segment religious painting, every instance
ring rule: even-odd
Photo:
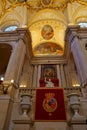
[[[60,121],[65,121],[67,120],[66,115],[65,103],[64,96],[64,92],[63,88],[44,88],[46,89],[42,88],[37,88],[36,91],[35,111],[35,120],[38,121],[58,121],[62,122]]]
[[[45,25],[42,29],[41,33],[42,37],[46,40],[48,40],[52,38],[54,34],[53,28],[49,25]]]
[[[50,65],[52,64],[48,65],[41,65],[41,76],[39,80],[40,86],[41,87],[53,87],[51,88],[55,87],[59,87],[59,80],[57,76],[57,66],[55,65]]]
[[[44,56],[47,55],[45,56],[50,55],[56,55],[60,56],[63,55],[63,48],[58,44],[51,42],[47,42],[40,44],[33,49],[33,51],[34,55],[39,56]]]
[[[41,68],[41,72],[42,76],[41,77],[53,78],[58,76],[57,75],[56,71],[57,73],[56,69],[56,65],[42,65]]]

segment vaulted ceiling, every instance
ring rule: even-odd
[[[47,54],[51,55],[59,55],[60,57],[60,53],[63,54],[65,44],[64,39],[65,29],[66,31],[67,26],[77,24],[82,21],[87,21],[87,0],[3,0],[5,1],[0,0],[0,26],[1,30],[2,30],[8,26],[12,25],[16,25],[19,27],[26,27],[30,30],[32,39],[32,46],[34,55],[38,55],[43,56]],[[54,45],[57,48],[55,49],[54,50]],[[43,48],[42,50],[39,49]],[[60,50],[58,49],[61,48]],[[61,51],[62,49],[62,53]],[[52,54],[51,52],[52,50]]]

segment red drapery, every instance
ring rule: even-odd
[[[65,104],[64,97],[64,93],[62,88],[49,88],[51,89],[47,88],[40,88],[36,89],[36,99],[35,103],[36,101],[35,108],[35,120],[38,121],[49,121],[47,120],[52,121],[66,121],[66,117]]]

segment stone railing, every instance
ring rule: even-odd
[[[65,94],[68,95],[72,93],[76,93],[80,95],[81,97],[82,94],[81,87],[65,87],[64,90]]]
[[[64,92],[66,96],[71,93],[76,93],[80,95],[81,96],[82,95],[81,88],[82,87],[65,87],[64,90]],[[28,94],[34,96],[35,94],[35,92],[36,88],[19,88],[19,95]]]
[[[35,90],[37,89],[33,88],[26,88],[22,87],[20,88],[19,89],[19,94],[20,96],[25,94],[34,95],[35,95]]]

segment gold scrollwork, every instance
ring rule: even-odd
[[[17,6],[26,5],[28,9],[35,10],[37,11],[47,7],[50,8],[60,10],[62,10],[66,8],[68,3],[71,3],[76,2],[83,5],[87,6],[87,0],[66,0],[62,2],[59,2],[62,4],[56,5],[56,8],[52,3],[56,2],[54,1],[56,0],[41,0],[39,4],[37,4],[38,7],[35,7],[34,4],[33,5],[32,7],[31,2],[32,1],[23,0],[4,0],[0,2],[0,3],[2,7],[2,11],[0,13],[0,18],[2,18],[6,12],[8,12],[17,7]],[[11,3],[8,8],[7,6],[7,1]],[[39,7],[40,3],[41,5],[42,3],[42,7]],[[35,3],[34,2],[33,0],[32,3]]]

